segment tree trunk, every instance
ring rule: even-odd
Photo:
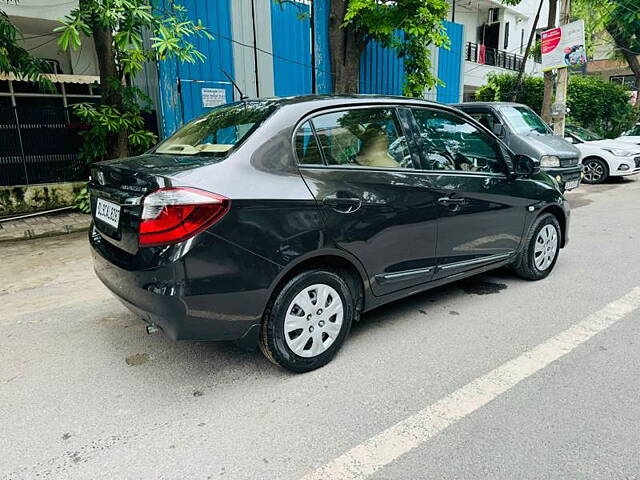
[[[121,111],[122,98],[120,90],[114,87],[112,82],[120,82],[113,49],[113,39],[111,31],[94,24],[92,27],[92,32],[97,56],[100,75],[101,92],[101,101],[103,105],[113,106]],[[124,157],[128,155],[128,134],[125,130],[111,135],[107,138],[107,149],[105,159],[110,159]],[[80,5],[87,3],[87,0],[81,0]]]
[[[623,35],[618,27],[615,23],[610,23],[605,27],[613,39],[616,45],[620,50],[633,73],[635,78],[635,87],[638,93],[638,97],[636,98],[635,107],[640,110],[640,62],[637,55],[630,49],[631,44],[628,39]]]
[[[350,26],[342,27],[347,8],[348,0],[331,0],[329,24],[329,37],[331,64],[333,77],[333,94],[341,94],[358,93],[360,80],[360,58],[365,47],[366,43],[362,35]]]
[[[548,71],[544,73],[544,92],[541,115],[544,121],[550,124],[552,120],[551,113],[551,109],[553,101],[553,71]],[[550,0],[547,25],[546,30],[556,27],[557,5],[557,0]]]

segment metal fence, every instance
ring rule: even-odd
[[[520,55],[497,49],[488,47],[481,48],[483,47],[476,43],[470,42],[466,43],[465,60],[477,63],[489,65],[511,70],[519,71],[522,67],[524,62],[524,57]]]
[[[79,133],[85,127],[78,122],[74,122],[68,108],[53,106],[20,106],[0,105],[0,186],[72,181],[82,180],[88,178],[88,170],[86,164],[78,158],[81,140]]]

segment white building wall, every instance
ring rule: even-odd
[[[13,16],[55,21],[69,14],[70,11],[78,6],[78,0],[21,0],[17,3],[3,2],[2,8],[9,17]]]
[[[20,42],[22,46],[30,51],[35,57],[57,60],[65,74],[90,75],[98,75],[97,59],[92,38],[83,38],[82,47],[76,51],[60,51],[57,44],[58,35],[54,34],[53,30],[60,26],[59,19],[70,13],[72,9],[77,8],[77,1],[56,2],[43,0],[22,0],[16,4],[11,3],[2,6],[3,10],[9,15],[10,20],[22,34],[24,38]]]
[[[233,39],[237,42],[233,44],[233,53],[235,81],[246,96],[253,97],[269,97],[274,96],[274,80],[273,59],[270,55],[260,51],[257,52],[257,66],[253,48],[254,38],[252,15],[252,0],[233,0],[231,7]],[[267,52],[272,52],[271,19],[271,2],[253,0],[255,10],[256,44],[258,48]],[[256,85],[256,69],[258,80]]]
[[[524,55],[528,39],[533,25],[536,12],[539,5],[539,0],[522,0],[520,4],[509,8],[497,0],[456,0],[455,22],[465,24],[465,49],[467,42],[479,43],[481,39],[478,31],[482,25],[487,23],[489,8],[500,8],[499,20],[498,49],[513,54]],[[471,92],[486,83],[487,74],[491,72],[507,73],[514,71],[494,66],[484,65],[469,61],[464,61],[463,83],[465,87],[465,92]],[[548,14],[548,1],[544,1],[537,27],[542,30],[546,27]],[[542,75],[540,65],[529,59],[526,64],[525,73],[532,75]],[[507,23],[509,33],[506,39]]]

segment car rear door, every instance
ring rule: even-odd
[[[406,125],[402,125],[397,109],[387,106],[334,109],[323,111],[304,121],[297,130],[295,142],[300,171],[322,210],[326,228],[327,242],[354,255],[363,265],[369,277],[372,290],[375,295],[381,295],[429,281],[432,277],[435,269],[437,226],[437,196],[431,188],[431,178],[416,169],[409,148],[412,139],[406,135]]]
[[[523,197],[517,182],[511,180],[505,156],[508,150],[501,146],[495,137],[456,113],[436,108],[412,108],[413,116],[420,134],[423,168],[428,171],[437,196],[439,216],[437,254],[437,270],[433,279],[449,277],[471,269],[502,261],[513,255],[519,247],[523,233],[526,208],[531,202]]]

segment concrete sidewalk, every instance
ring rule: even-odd
[[[71,211],[67,211],[50,214],[0,222],[0,242],[6,241],[25,240],[36,238],[60,235],[87,230],[90,224],[91,219],[90,215]]]

